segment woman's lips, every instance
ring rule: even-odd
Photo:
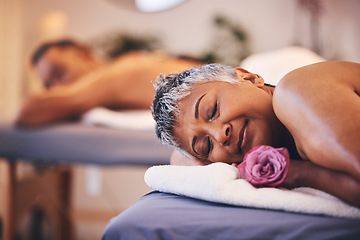
[[[242,152],[246,142],[247,132],[247,120],[244,125],[239,134],[239,140],[237,146],[240,153]]]

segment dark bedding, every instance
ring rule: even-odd
[[[287,212],[230,206],[203,201],[180,196],[154,191],[142,197],[128,209],[123,212],[111,220],[104,232],[102,240],[159,239],[182,239],[186,240],[195,239],[304,239],[360,239],[360,220],[313,215],[301,214]]]

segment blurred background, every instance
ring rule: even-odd
[[[32,52],[42,41],[64,37],[70,37],[89,44],[98,54],[110,59],[115,57],[128,49],[146,49],[162,51],[171,54],[192,56],[207,61],[216,61],[236,66],[246,57],[252,54],[294,45],[307,47],[328,60],[343,60],[360,62],[360,0],[271,0],[225,0],[217,1],[199,0],[177,1],[181,3],[172,9],[155,12],[151,8],[143,11],[136,9],[134,1],[126,0],[0,0],[0,119],[4,121],[12,121],[23,100],[39,88],[29,67],[29,58]],[[150,191],[143,181],[143,175],[147,168],[133,167],[105,168],[94,166],[70,166],[73,176],[71,186],[71,216],[73,220],[76,239],[99,239],[108,221],[129,206],[142,195]],[[18,188],[20,192],[27,192],[28,197],[48,206],[49,211],[59,211],[52,202],[57,200],[56,192],[48,198],[40,192],[54,192],[54,187],[38,184],[44,182],[40,175],[57,186],[59,168],[44,172],[23,162],[17,173]],[[28,208],[27,199],[23,198],[17,204],[16,228],[18,239],[26,239],[33,210]],[[5,178],[7,173],[5,161],[0,161],[0,216],[5,210],[3,204],[6,193]],[[56,232],[56,219],[49,218],[46,232]],[[156,6],[153,0],[149,7]],[[56,239],[50,234],[48,239]]]

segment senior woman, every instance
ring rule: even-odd
[[[186,162],[190,159],[199,164],[208,164],[216,162],[223,162],[231,164],[238,164],[242,162],[246,152],[259,145],[268,145],[274,147],[286,147],[289,151],[291,160],[288,173],[284,181],[279,186],[291,189],[302,186],[315,188],[329,193],[352,205],[360,207],[360,78],[360,64],[356,63],[336,61],[326,61],[299,68],[287,74],[276,87],[264,83],[263,77],[240,68],[233,68],[218,64],[210,64],[192,68],[181,73],[167,76],[160,76],[155,84],[156,92],[152,108],[154,118],[156,122],[156,132],[160,140],[174,147],[183,154],[182,161]]]

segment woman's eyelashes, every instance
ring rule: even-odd
[[[212,144],[209,136],[202,136],[204,137],[200,138],[201,139],[195,138],[195,143],[193,149],[197,156],[201,159],[207,159],[208,156],[211,150],[212,146]]]
[[[196,145],[196,150],[198,150],[199,151],[194,151],[199,155],[201,159],[207,159],[209,156],[211,152],[213,147],[213,143],[210,137],[210,136],[205,134],[202,138],[201,136],[198,142],[195,139]],[[218,117],[219,117],[220,112],[219,111],[219,105],[217,99],[216,101],[209,104],[204,102],[202,109],[203,115],[204,120],[209,121],[210,121]]]
[[[209,109],[212,109],[213,110],[209,111],[208,118],[208,120],[213,120],[218,114],[217,115],[218,111],[218,102],[216,101],[213,105],[213,107]]]
[[[213,147],[213,144],[211,140],[210,136],[206,136],[204,140],[204,144],[205,148],[204,148],[205,150],[203,156],[206,158],[208,158],[210,154]],[[208,120],[210,121],[214,119],[219,116],[218,101],[215,101],[215,102],[210,109],[208,116]]]
[[[205,136],[207,137],[203,138],[201,146],[201,150],[200,152],[203,158],[207,158],[208,157],[210,153],[212,148],[212,144],[211,140],[209,136]]]

